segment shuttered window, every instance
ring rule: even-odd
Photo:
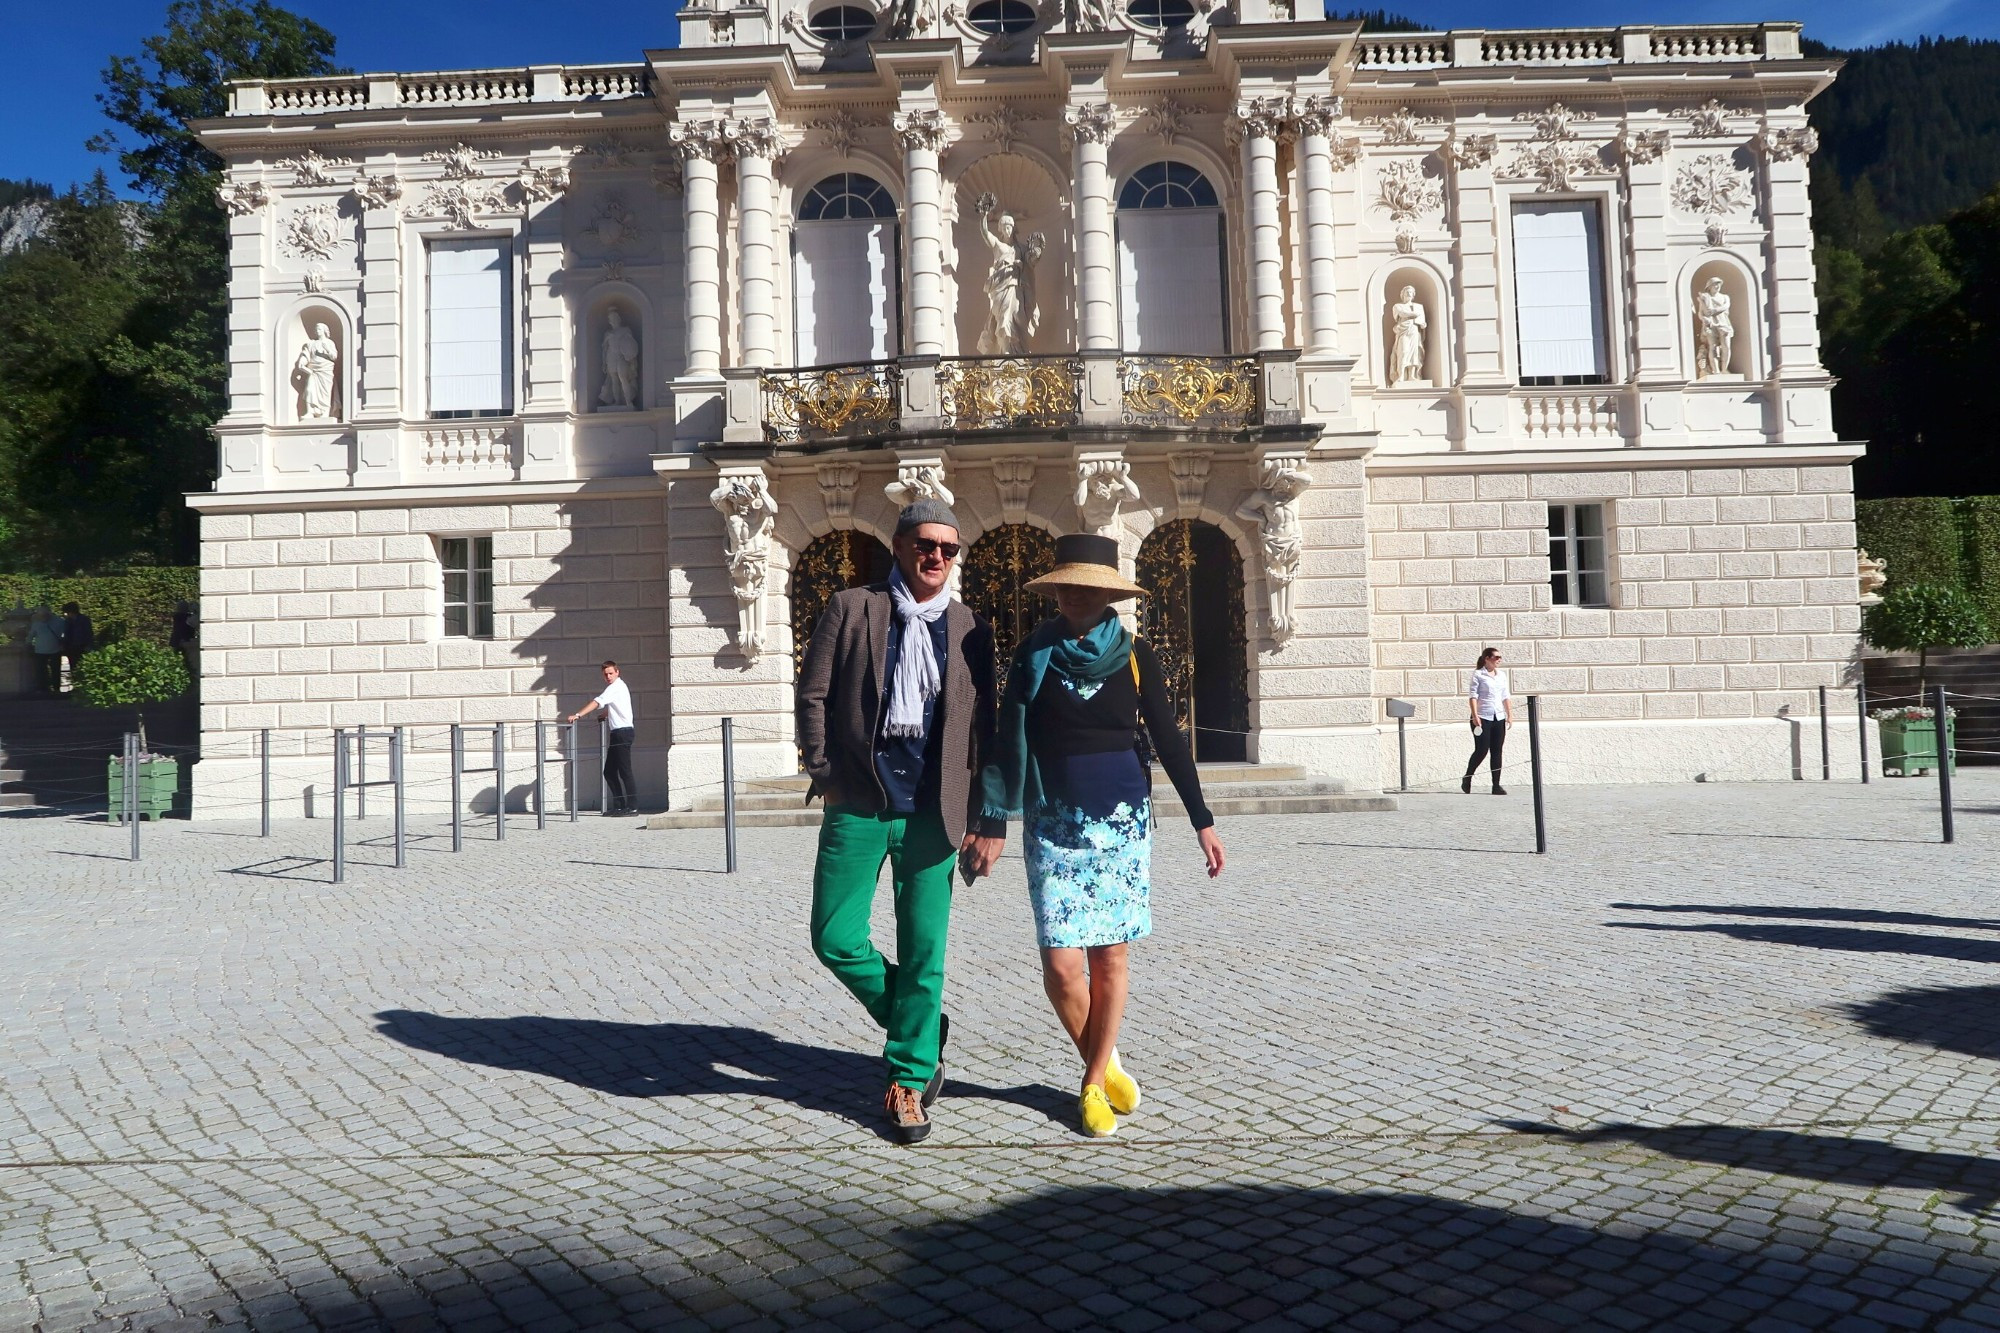
[[[1585,201],[1540,201],[1515,205],[1513,212],[1514,287],[1521,383],[1529,385],[1587,384],[1608,382],[1600,218],[1596,204]]]
[[[1212,188],[1200,173],[1180,163],[1155,163],[1136,172],[1121,191],[1117,216],[1121,343],[1126,352],[1219,355],[1228,352],[1223,279],[1223,216]]]
[[[794,315],[796,364],[807,366],[888,359],[897,354],[896,225],[891,221],[858,220],[800,223],[794,234]]]
[[[482,238],[430,242],[427,313],[428,411],[433,418],[503,415],[510,410],[509,358],[509,245],[504,239]]]

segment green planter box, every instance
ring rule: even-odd
[[[137,784],[138,812],[141,819],[158,820],[171,811],[179,783],[179,760],[172,758],[145,761],[139,764]],[[108,762],[108,819],[115,824],[123,822],[124,808],[124,762],[112,757]]]
[[[1879,722],[1884,775],[1915,775],[1932,772],[1939,761],[1935,719],[1885,719]],[[1955,773],[1955,719],[1948,719],[1946,740],[1950,755],[1950,771]]]

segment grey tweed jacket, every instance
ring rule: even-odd
[[[805,770],[825,803],[881,811],[887,802],[873,759],[887,681],[885,664],[893,607],[886,582],[836,593],[812,634],[796,689],[796,727]],[[940,806],[946,833],[954,844],[961,842],[980,805],[979,780],[995,729],[994,642],[989,624],[955,598],[946,611],[947,653],[936,724],[944,728],[941,739]]]

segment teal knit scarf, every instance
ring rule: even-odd
[[[1038,771],[1027,740],[1027,714],[1050,668],[1078,685],[1100,684],[1128,668],[1133,641],[1114,610],[1107,608],[1100,620],[1081,638],[1068,634],[1065,620],[1058,616],[1037,627],[1019,647],[1011,665],[1000,712],[994,753],[982,776],[982,817],[997,820],[1018,818],[1041,804],[1042,792]]]

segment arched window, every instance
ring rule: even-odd
[[[996,35],[1012,34],[1033,29],[1037,20],[1037,11],[1023,0],[981,0],[967,11],[967,21],[975,30]]]
[[[1151,164],[1134,173],[1121,189],[1117,205],[1120,210],[1218,207],[1218,199],[1214,189],[1203,174],[1194,168],[1179,162],[1165,161]]]
[[[1130,0],[1126,10],[1134,22],[1142,26],[1159,30],[1175,29],[1187,26],[1193,19],[1196,10],[1190,0]]]
[[[1140,168],[1126,181],[1119,192],[1117,221],[1122,347],[1129,352],[1210,355],[1226,354],[1224,217],[1215,188],[1198,169],[1180,162],[1159,161]]]
[[[810,366],[881,360],[897,355],[899,340],[898,242],[895,203],[884,185],[867,175],[850,172],[828,176],[803,194],[799,207],[799,221],[793,232],[793,321],[796,364]]]
[[[847,41],[864,39],[873,33],[878,23],[876,13],[857,6],[839,5],[819,10],[808,21],[808,29],[816,36],[827,41]]]
[[[800,204],[799,217],[800,222],[880,218],[893,218],[896,212],[894,202],[885,187],[871,177],[858,173],[841,173],[824,179],[806,193]]]

